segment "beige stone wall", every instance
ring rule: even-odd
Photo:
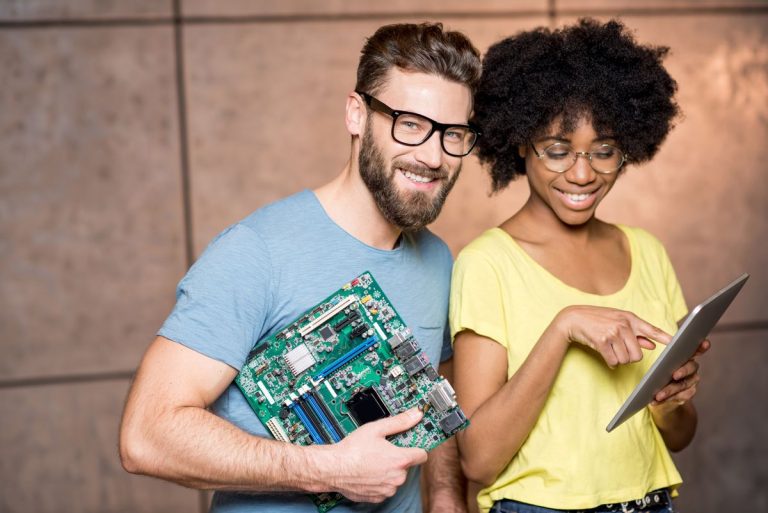
[[[765,511],[768,507],[768,371],[768,308],[768,166],[764,147],[768,139],[768,4],[763,0],[520,0],[363,1],[129,0],[0,0],[0,409],[0,512],[137,512],[204,511],[205,494],[122,472],[116,452],[117,425],[129,379],[142,353],[173,304],[175,283],[214,234],[258,207],[303,188],[316,186],[336,175],[349,150],[341,112],[363,40],[381,24],[403,20],[441,20],[449,27],[467,32],[480,49],[520,29],[566,23],[580,16],[621,16],[642,41],[672,46],[668,67],[680,85],[679,101],[686,115],[652,163],[625,174],[600,210],[604,219],[647,227],[666,244],[691,304],[744,270],[753,277],[719,328],[705,366],[699,400],[701,430],[690,448],[676,457],[686,480],[678,505],[686,512]],[[456,252],[472,238],[512,213],[527,196],[523,181],[489,199],[489,180],[472,156],[435,229]]]

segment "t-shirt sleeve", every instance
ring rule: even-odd
[[[492,339],[506,347],[506,320],[502,297],[501,284],[496,270],[491,263],[481,252],[465,250],[459,254],[453,268],[450,297],[449,316],[452,339],[462,330],[471,330],[479,335]]]
[[[688,310],[681,287],[670,259],[664,246],[660,240],[650,233],[642,229],[635,228],[634,232],[638,238],[643,247],[648,249],[648,258],[649,262],[653,262],[653,269],[661,274],[658,282],[658,287],[663,287],[663,291],[666,296],[666,301],[670,308],[671,313],[675,322],[679,323],[687,314]]]
[[[665,248],[659,243],[661,254],[661,262],[667,295],[675,319],[678,323],[687,315],[688,310],[680,284],[676,276],[676,274]]]
[[[453,354],[453,349],[451,341],[451,336],[450,327],[447,321],[446,324],[443,335],[443,344],[441,349],[440,362],[444,362],[452,358]]]
[[[270,283],[271,265],[268,251],[263,241],[253,229],[240,225],[234,225],[215,238],[177,286],[175,307],[159,331],[159,335],[184,345],[202,354],[225,363],[238,370],[242,367],[255,342],[260,339],[272,298],[272,288]]]
[[[452,340],[447,310],[445,310],[445,323],[443,331],[443,339],[440,357],[440,363],[444,362],[452,358],[453,352]],[[449,248],[445,243],[441,241],[442,245],[442,255],[443,267],[445,271],[444,277],[448,295],[450,294],[450,283],[454,260]]]

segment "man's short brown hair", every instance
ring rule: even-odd
[[[423,23],[421,24],[393,24],[380,27],[366,42],[362,50],[357,73],[356,90],[376,94],[383,84],[387,73],[394,67],[407,71],[438,75],[443,78],[465,85],[474,93],[479,82],[481,70],[480,54],[465,35],[456,31],[444,31],[441,23]]]

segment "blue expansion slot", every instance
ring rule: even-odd
[[[374,345],[378,340],[377,336],[373,335],[362,343],[351,350],[346,354],[316,374],[314,378],[317,380],[325,377],[334,372],[343,366],[363,352]]]
[[[315,398],[309,393],[308,393],[301,397],[305,399],[325,427],[329,435],[330,435],[334,442],[339,442],[341,439],[340,433],[339,435],[331,422],[327,417],[318,404]]]
[[[307,429],[311,437],[316,444],[325,444],[322,438],[315,428],[312,423],[297,403],[294,402],[290,404],[290,408],[295,412]]]

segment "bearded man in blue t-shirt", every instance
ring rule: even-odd
[[[308,493],[338,492],[347,497],[333,512],[421,512],[419,465],[425,463],[426,501],[432,511],[464,511],[464,496],[455,445],[451,440],[428,454],[422,449],[396,447],[385,438],[414,426],[422,416],[416,409],[363,425],[337,444],[300,446],[272,440],[233,381],[253,347],[365,270],[372,273],[433,363],[441,360],[440,371],[449,377],[451,352],[446,326],[449,285],[452,257],[446,245],[424,227],[435,219],[458,176],[463,157],[471,151],[479,134],[468,122],[480,69],[479,54],[463,34],[443,30],[441,24],[401,24],[384,26],[366,41],[358,67],[356,88],[346,99],[345,124],[351,136],[350,159],[335,179],[313,191],[306,190],[262,208],[218,235],[178,285],[177,303],[142,360],[126,404],[120,435],[120,456],[127,471],[155,476],[194,488],[215,490],[212,512],[316,512]]]

